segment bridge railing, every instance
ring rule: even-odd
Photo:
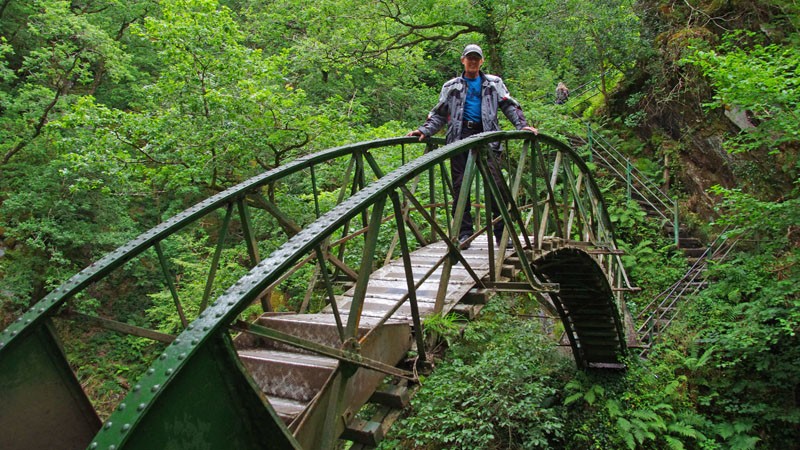
[[[679,214],[677,201],[666,194],[647,176],[641,173],[629,158],[623,155],[605,138],[587,125],[587,145],[590,161],[597,159],[602,162],[603,166],[610,170],[616,178],[624,183],[626,187],[628,199],[634,198],[634,195],[649,206],[663,220],[663,224],[671,224],[673,228],[674,240],[677,247],[679,240]]]
[[[648,304],[643,307],[637,316],[637,321],[640,325],[637,330],[638,339],[644,346],[640,352],[640,356],[645,356],[655,343],[659,340],[662,333],[669,327],[682,306],[705,287],[707,280],[706,270],[710,261],[720,262],[725,261],[736,245],[738,239],[729,239],[725,228],[697,259],[682,277],[670,286],[655,296]]]
[[[86,445],[94,435],[95,443],[118,446],[132,439],[131,432],[145,422],[144,416],[157,404],[166,411],[192,407],[189,383],[206,383],[201,367],[216,374],[220,384],[246,379],[230,347],[229,336],[249,305],[260,301],[264,311],[273,309],[266,295],[309,261],[318,265],[317,277],[308,282],[309,290],[321,286],[319,297],[335,309],[336,277],[339,273],[355,285],[355,297],[348,311],[334,312],[342,346],[356,334],[370,271],[392,252],[391,236],[397,233],[402,257],[433,239],[446,241],[450,255],[439,263],[445,273],[458,261],[469,271],[469,261],[461,255],[456,242],[458,225],[470,197],[464,194],[454,208],[446,163],[451,156],[501,140],[506,148],[508,185],[496,185],[488,175],[487,152],[471,150],[464,190],[474,182],[477,204],[491,196],[504,199],[499,205],[506,228],[500,242],[510,237],[532,292],[544,294],[538,298],[547,308],[546,294],[556,288],[541,281],[526,258],[527,252],[555,241],[584,248],[594,253],[617,293],[631,288],[621,264],[603,199],[585,164],[575,152],[552,138],[519,131],[486,133],[437,149],[438,140],[422,143],[408,137],[380,140],[340,147],[310,155],[255,177],[203,201],[146,232],[80,272],[44,298],[0,334],[0,437],[13,435],[5,432],[24,423],[36,423],[26,437],[40,446],[46,429],[71,429],[74,436],[54,436],[55,448],[67,448],[70,442]],[[101,428],[97,414],[65,360],[57,334],[50,324],[67,302],[152,248],[156,255],[180,322],[179,336],[99,317],[93,320],[117,331],[154,339],[168,344],[102,428],[116,432],[95,434]],[[197,307],[187,314],[163,241],[213,213],[222,215],[202,295],[193,299]],[[227,247],[235,210],[251,270],[212,302],[223,252]],[[279,182],[288,185],[302,177],[312,191],[304,194],[314,202],[314,221],[302,226],[281,209]],[[262,261],[252,206],[260,206],[255,212],[284,228],[291,237]],[[394,370],[334,347],[321,349],[306,341],[294,344],[326,352],[348,363],[394,374]],[[268,436],[293,447],[296,443],[286,428],[279,423],[255,433],[253,440]],[[324,204],[320,178],[321,171],[338,180],[338,197],[328,209]],[[253,424],[274,418],[274,412],[261,401],[246,396]],[[482,225],[475,234],[488,233],[490,260],[499,262],[500,254],[493,248],[492,226]],[[44,414],[46,402],[30,402],[27,397],[40,391],[58,414]],[[496,263],[489,280],[475,278],[476,285],[496,285],[500,265]],[[414,305],[414,276],[408,276],[409,294],[400,301]],[[484,207],[484,224],[495,221]],[[414,312],[415,330],[421,330],[419,314]],[[447,287],[447,275],[442,275],[440,285]],[[227,394],[214,391],[223,402]],[[400,148],[401,159],[391,156]],[[419,340],[418,349],[424,353],[424,344]],[[63,416],[78,417],[71,423]],[[26,368],[35,368],[33,377]]]
[[[160,348],[174,343],[177,333],[188,329],[225,287],[218,275],[219,267],[223,266],[223,252],[238,246],[243,254],[239,259],[242,273],[261,262],[260,253],[271,250],[261,242],[268,228],[284,229],[287,239],[304,226],[282,210],[281,196],[273,193],[290,191],[294,196],[306,196],[314,205],[312,221],[356,193],[377,176],[364,161],[366,156],[382,164],[381,171],[390,171],[442,143],[440,138],[421,143],[409,138],[393,138],[342,146],[302,157],[282,166],[263,173],[204,200],[138,236],[77,273],[44,297],[0,333],[0,372],[7,374],[26,361],[31,354],[51,354],[57,363],[30,366],[32,373],[23,375],[33,384],[55,380],[67,387],[50,392],[54,404],[67,396],[76,398],[70,414],[83,418],[71,426],[53,417],[56,428],[72,428],[78,442],[87,439],[97,430],[98,416],[81,387],[83,381],[75,378],[61,349],[64,345],[52,323],[53,319],[71,319],[87,325],[156,341]],[[119,320],[107,306],[121,291],[113,285],[122,277],[132,275],[126,269],[132,262],[137,264],[136,275],[143,281],[142,268],[153,267],[158,273],[149,276],[162,279],[166,292],[159,290],[137,293],[143,297],[165,292],[175,306],[172,315],[178,326],[150,327]],[[191,283],[187,275],[176,270],[171,249],[181,244],[173,241],[184,233],[191,234],[201,228],[211,233],[210,248],[196,247],[192,249],[206,263],[204,279],[194,280],[204,286],[200,295],[185,286]],[[0,395],[0,416],[5,420],[12,412],[24,422],[26,409],[31,417],[40,414],[35,409],[47,408],[46,403],[31,406],[25,398],[3,398],[9,392],[3,384]],[[342,262],[345,245],[356,231],[343,233],[343,238],[325,247],[326,260],[335,262],[337,271],[355,280],[356,273]],[[81,304],[82,300],[100,292],[114,293],[112,297],[99,298],[99,310],[113,314],[87,314]],[[262,311],[271,311],[270,294],[285,277],[259,296]],[[144,318],[151,303],[145,302],[134,315]],[[69,445],[70,433],[58,438],[61,445]],[[150,358],[145,357],[145,367],[158,356],[157,349]],[[10,438],[16,432],[3,431],[0,435]],[[335,197],[334,201],[325,201],[324,195]],[[216,224],[216,230],[209,229],[209,224]],[[301,191],[296,186],[310,188]],[[0,449],[5,447],[0,437]]]

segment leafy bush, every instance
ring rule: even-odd
[[[487,306],[481,320],[470,324],[465,330],[465,339],[452,347],[447,362],[441,364],[425,382],[423,387],[412,401],[413,416],[407,418],[393,429],[398,434],[395,439],[384,442],[382,448],[466,448],[477,449],[502,448],[546,449],[563,439],[564,411],[558,404],[559,386],[564,383],[559,377],[565,367],[574,367],[570,361],[553,350],[554,342],[540,332],[539,323],[512,315],[514,303],[497,299]]]
[[[697,443],[707,441],[701,430],[704,421],[687,406],[684,391],[685,378],[672,376],[666,366],[654,367],[634,361],[628,361],[628,371],[619,373],[599,372],[580,372],[564,387],[567,395],[563,403],[569,407],[569,418],[563,448],[578,449],[614,449],[660,448],[683,449],[687,443],[691,448]]]

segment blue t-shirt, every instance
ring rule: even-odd
[[[466,120],[476,122],[481,122],[481,77],[479,76],[473,80],[462,76],[467,85],[467,93],[464,110],[463,120]]]

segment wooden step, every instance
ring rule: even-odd
[[[389,384],[380,388],[370,397],[369,401],[376,410],[369,420],[365,420],[356,418],[350,421],[341,437],[354,443],[350,449],[370,449],[376,447],[383,439],[390,426],[403,414],[403,409],[410,404],[410,399],[420,386],[416,384],[411,384],[406,380],[395,380],[396,384]]]
[[[616,329],[611,328],[601,329],[592,329],[582,328],[578,329],[574,329],[582,341],[586,341],[587,339],[600,338],[604,340],[615,340],[618,336]]]
[[[238,350],[240,359],[249,372],[256,383],[267,396],[273,396],[305,403],[311,401],[318,391],[322,388],[338,365],[338,360],[321,356],[275,350],[261,349]]]
[[[705,253],[707,249],[702,247],[681,247],[681,250],[685,256],[697,258],[702,257]]]
[[[267,400],[284,423],[284,424],[289,425],[307,407],[307,403],[299,402],[294,400],[271,396],[267,396]]]
[[[295,314],[265,313],[255,323],[274,330],[316,343],[335,348],[341,348],[341,340],[334,316],[330,314]],[[269,339],[249,334],[243,333],[234,340],[237,349],[245,349],[258,348],[311,354],[311,353],[293,346],[276,342]],[[359,336],[365,334],[375,320],[367,318],[362,318],[359,328]],[[343,325],[346,324],[347,318],[343,314],[341,318]]]

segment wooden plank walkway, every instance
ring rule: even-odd
[[[391,309],[408,293],[405,269],[402,258],[398,258],[371,274],[368,285],[361,316],[381,318]],[[475,281],[461,263],[453,264],[441,315],[449,313],[474,286]],[[410,256],[415,284],[419,282],[443,256],[448,250],[444,242],[439,241],[412,252]],[[415,290],[421,319],[433,313],[443,268],[443,263]],[[469,249],[461,251],[463,256],[479,279],[489,275],[489,255],[487,235],[480,235],[473,240]],[[338,310],[345,315],[349,311],[355,288],[352,288],[337,299]],[[391,316],[391,319],[411,322],[412,318],[409,302],[407,301]],[[322,312],[332,313],[331,307],[327,307]]]
[[[279,416],[305,448],[317,448],[320,437],[318,431],[328,418],[328,412],[334,403],[346,421],[336,423],[336,433],[348,432],[351,437],[362,436],[361,442],[380,439],[375,422],[360,427],[357,420],[350,421],[384,381],[386,374],[376,370],[360,370],[351,377],[343,378],[342,372],[332,370],[336,363],[332,360],[317,364],[305,357],[310,352],[253,335],[244,334],[237,337],[237,348],[251,375]],[[413,321],[408,299],[381,325],[382,319],[407,295],[408,283],[402,258],[398,258],[370,274],[358,327],[359,353],[370,360],[392,366],[399,364],[413,347]],[[342,346],[332,308],[328,306],[317,314],[265,313],[258,321],[259,325],[336,349]],[[434,309],[444,264],[432,270],[447,253],[448,247],[440,241],[411,252],[412,271],[415,284],[431,273],[415,292],[421,319],[431,315]],[[472,317],[481,305],[458,305],[473,289],[477,280],[459,262],[452,267],[441,314],[455,311]],[[478,280],[489,275],[490,264],[487,237],[483,235],[475,237],[469,249],[460,251]],[[346,323],[355,291],[355,286],[336,299],[342,322]],[[514,251],[504,249],[507,256]]]

